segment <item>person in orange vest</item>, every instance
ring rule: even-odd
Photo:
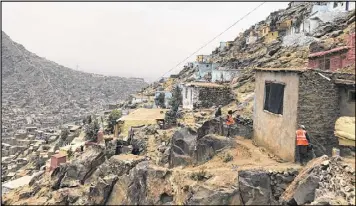
[[[300,125],[297,131],[296,132],[296,151],[297,149],[296,156],[296,162],[302,165],[305,165],[307,157],[308,157],[308,146],[310,142],[310,140],[306,131],[304,125]]]
[[[235,122],[232,116],[233,113],[232,110],[229,110],[228,113],[226,120],[226,124],[228,127],[228,132],[227,137],[230,137],[231,131],[231,126],[235,124]]]

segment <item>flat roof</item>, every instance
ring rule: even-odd
[[[52,157],[59,158],[67,156],[67,155],[59,153],[57,154],[52,155]]]
[[[190,86],[203,87],[218,88],[222,88],[223,86],[219,84],[208,82],[193,82],[184,84],[186,86]]]
[[[313,53],[308,56],[309,58],[323,56],[327,54],[329,54],[340,51],[346,50],[350,48],[349,46],[344,46],[340,47],[329,50],[319,52]]]
[[[164,119],[166,111],[168,111],[168,109],[154,109],[140,108],[135,110],[129,114],[125,116],[120,118],[119,120],[124,120],[122,121],[129,120],[151,120],[160,119]]]
[[[10,189],[14,189],[25,185],[29,183],[32,178],[32,176],[24,176],[15,180],[4,183],[2,186]]]
[[[283,72],[303,72],[308,70],[308,69],[304,67],[301,67],[297,68],[254,68],[254,70],[259,71],[268,71]]]

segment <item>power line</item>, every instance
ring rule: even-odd
[[[191,57],[205,47],[217,38],[223,34],[238,23],[239,22],[246,17],[256,10],[266,2],[263,2],[260,4],[252,10],[235,22],[230,26],[222,32],[213,38],[213,39],[206,43],[193,53],[180,62],[157,79],[156,81],[158,81],[167,74],[177,67],[182,63]]]

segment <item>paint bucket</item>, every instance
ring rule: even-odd
[[[337,148],[333,148],[332,151],[332,156],[340,156],[340,150]]]

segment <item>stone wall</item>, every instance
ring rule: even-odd
[[[305,125],[307,131],[311,137],[311,143],[316,146],[323,145],[327,151],[320,150],[318,146],[315,154],[319,156],[325,152],[329,154],[331,153],[331,148],[338,145],[338,141],[334,134],[334,128],[336,120],[340,116],[339,101],[339,95],[337,86],[332,81],[322,77],[315,71],[309,71],[300,75],[299,86],[299,91],[297,119],[298,124],[302,124]],[[330,77],[329,73],[323,73],[322,75]]]
[[[282,171],[271,171],[273,170],[268,171],[268,175],[270,176],[271,182],[270,180],[271,186],[272,194],[275,200],[278,201],[279,201],[280,196],[281,196],[289,185],[295,178],[298,174],[298,170],[294,169],[288,169],[290,170]]]
[[[199,88],[199,97],[198,95],[199,100],[198,104],[195,106],[200,107],[207,108],[216,105],[225,105],[231,102],[233,99],[231,91],[229,88],[220,88],[202,87],[204,88]]]
[[[217,118],[210,120],[203,123],[202,127],[198,128],[198,138],[200,138],[208,134],[217,134],[222,136],[226,136],[228,132],[228,129],[226,125],[224,125],[224,118]],[[244,119],[240,117],[239,119],[235,119],[236,124],[232,127],[231,131],[231,135],[234,136],[241,136],[248,139],[252,138],[253,131],[253,127],[252,120],[248,119]]]

